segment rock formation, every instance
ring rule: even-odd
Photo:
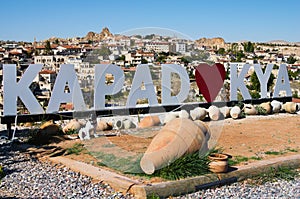
[[[196,43],[197,44],[201,46],[208,46],[212,47],[215,46],[219,47],[223,47],[225,46],[225,42],[223,38],[219,37],[215,38],[201,38],[195,41]]]
[[[85,40],[100,41],[109,37],[112,37],[113,35],[106,26],[105,28],[103,28],[101,32],[99,34],[94,32],[88,32],[87,34],[84,38]]]

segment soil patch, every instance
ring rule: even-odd
[[[216,145],[223,149],[225,153],[234,157],[242,157],[247,158],[236,165],[244,165],[250,162],[295,154],[300,154],[300,119],[299,115],[283,114],[263,116],[248,116],[242,119],[234,120],[230,118],[225,120],[222,127],[222,131]],[[142,129],[143,134],[137,130],[130,130],[130,135],[123,132],[115,136],[102,136],[88,141],[72,140],[67,140],[52,145],[58,146],[65,149],[73,147],[77,143],[83,143],[86,149],[78,155],[73,154],[67,155],[69,158],[100,166],[112,164],[116,167],[122,168],[121,170],[126,172],[131,171],[132,164],[137,166],[140,157],[147,148],[159,128],[155,127],[154,129]],[[114,167],[109,168],[114,170]]]

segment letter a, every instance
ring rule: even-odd
[[[286,96],[292,96],[292,94],[290,86],[288,74],[287,69],[285,64],[281,64],[279,68],[278,75],[275,86],[274,91],[274,97],[280,97],[279,93],[281,92],[279,91],[286,91]]]

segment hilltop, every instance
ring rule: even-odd
[[[109,30],[107,27],[104,27],[100,33],[92,32],[93,31],[88,32],[86,36],[82,39],[89,41],[87,40],[96,41],[100,41],[109,37],[113,37],[113,35]]]

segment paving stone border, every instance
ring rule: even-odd
[[[246,179],[270,171],[270,168],[289,167],[292,169],[300,168],[300,154],[294,155],[283,157],[279,157],[267,160],[263,160],[255,162],[242,166],[231,167],[229,173],[215,174],[211,174],[174,181],[170,181],[158,183],[145,184],[139,181],[130,178],[92,165],[67,158],[61,156],[48,158],[55,163],[60,163],[73,170],[79,172],[92,178],[109,184],[113,188],[117,191],[125,193],[129,192],[135,196],[135,198],[145,198],[152,195],[163,197],[174,196],[195,192],[199,190],[219,185],[232,183]]]

